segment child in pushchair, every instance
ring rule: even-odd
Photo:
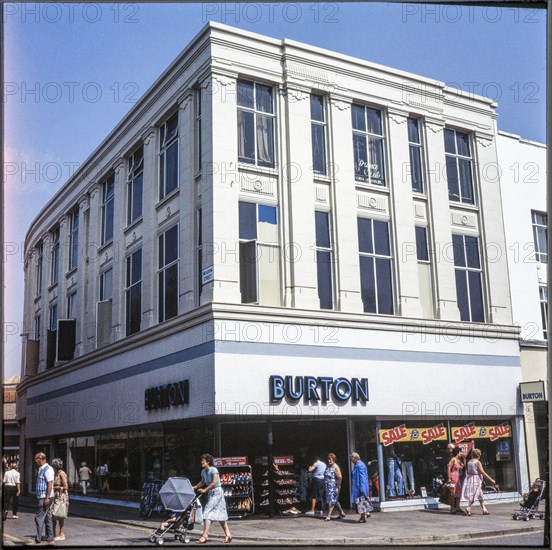
[[[546,484],[545,480],[537,479],[532,485],[529,493],[520,504],[520,509],[512,514],[514,520],[522,519],[526,521],[539,517],[539,519],[544,519],[544,512],[539,512],[538,508],[543,497]]]

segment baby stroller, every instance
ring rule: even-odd
[[[544,519],[544,512],[539,512],[538,508],[541,500],[543,497],[546,485],[545,481],[541,479],[537,479],[532,485],[529,493],[522,503],[520,503],[520,510],[513,512],[513,520],[523,520],[527,521],[534,518],[539,517],[539,519]]]
[[[148,542],[159,545],[163,545],[165,540],[164,537],[170,532],[174,535],[174,539],[182,542],[189,543],[190,539],[189,534],[194,526],[194,522],[199,519],[199,510],[200,506],[198,499],[190,482],[187,478],[179,477],[170,477],[163,485],[159,491],[159,495],[164,506],[170,513],[169,518],[161,523],[151,535]]]

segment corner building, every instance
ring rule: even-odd
[[[253,468],[254,485],[273,459],[298,470],[315,454],[335,453],[344,472],[343,505],[350,495],[349,453],[357,450],[379,477],[381,508],[434,504],[446,460],[446,443],[452,441],[483,449],[486,468],[503,489],[502,497],[514,497],[527,482],[523,413],[516,391],[522,379],[517,327],[513,327],[499,184],[496,174],[496,105],[486,98],[460,93],[432,80],[288,40],[277,40],[212,22],[202,30],[35,219],[26,238],[25,351],[18,414],[24,433],[26,480],[32,477],[32,453],[40,449],[65,459],[70,480],[76,483],[80,461],[96,466],[110,461],[112,493],[138,494],[144,481],[178,475],[198,476],[198,455],[208,451],[219,457],[243,457]],[[393,500],[388,477],[393,453],[413,464],[415,498]],[[268,509],[263,489],[255,495],[257,512]]]

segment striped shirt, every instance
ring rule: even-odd
[[[36,496],[38,499],[42,499],[46,498],[46,494],[47,486],[48,482],[52,482],[52,488],[49,497],[51,499],[54,495],[53,487],[54,475],[54,470],[49,464],[45,464],[39,469],[36,484]]]

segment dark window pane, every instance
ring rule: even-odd
[[[238,110],[237,117],[238,115],[238,150],[239,160],[243,162],[254,163],[255,161],[255,137],[254,114],[251,112],[247,112]]]
[[[464,242],[462,235],[452,234],[454,265],[458,267],[466,267],[465,257]]]
[[[330,240],[329,219],[329,214],[326,212],[315,211],[315,216],[316,240],[316,247],[330,248],[331,246]]]
[[[459,159],[460,183],[461,192],[462,198],[462,202],[472,204],[474,203],[473,190],[471,175],[471,161],[464,159]]]
[[[276,207],[265,205],[258,205],[258,219],[259,223],[268,223],[273,225],[277,225],[277,211]]]
[[[456,134],[457,154],[464,156],[469,156],[469,138],[467,134],[462,134],[457,132]]]
[[[391,261],[386,259],[378,258],[376,260],[377,299],[378,305],[378,314],[393,314],[392,278],[391,267]]]
[[[256,89],[257,110],[267,113],[273,113],[273,109],[272,88],[268,86],[257,84]]]
[[[445,150],[447,153],[456,154],[455,142],[454,131],[445,128],[444,132]]]
[[[242,239],[252,240],[257,238],[256,205],[253,203],[243,202],[239,201],[239,238]]]
[[[353,134],[354,161],[355,175],[356,177],[364,180],[368,180],[369,173],[368,166],[368,157],[367,152],[366,137],[357,134]]]
[[[389,238],[388,223],[376,220],[374,220],[374,230],[375,254],[389,256],[390,252]]]
[[[422,174],[421,159],[421,151],[420,147],[414,146],[410,146],[410,165],[411,179],[412,187],[413,191],[421,193],[423,192]]]
[[[427,238],[427,229],[424,227],[415,226],[416,236],[416,241],[417,259],[420,261],[429,261],[428,247]]]
[[[467,262],[467,267],[480,269],[480,258],[479,253],[478,238],[470,236],[464,236],[465,243]]]
[[[114,199],[108,201],[105,206],[104,219],[104,243],[110,241],[113,237],[113,231],[114,209]]]
[[[158,319],[160,323],[165,320],[164,314],[165,294],[165,286],[164,282],[165,278],[165,271],[161,271],[158,275],[158,290],[159,288],[158,297]]]
[[[242,303],[253,303],[257,302],[257,279],[256,275],[257,271],[256,244],[253,240],[252,242],[240,243],[240,283],[241,299]]]
[[[166,137],[167,141],[173,138],[177,135],[178,125],[178,113],[175,113],[167,122],[167,135]]]
[[[274,167],[274,145],[273,128],[274,118],[262,115],[257,115],[257,163],[262,166],[270,167]]]
[[[178,226],[174,226],[165,233],[165,265],[166,265],[174,261],[178,258]]]
[[[332,290],[332,273],[331,252],[321,251],[317,251],[317,271],[318,293],[320,301],[320,309],[333,309]]]
[[[375,134],[382,135],[381,111],[369,108],[367,108],[368,132]]]
[[[361,294],[364,312],[369,312],[376,313],[376,294],[375,289],[374,266],[374,258],[372,257],[360,256]]]
[[[133,334],[140,331],[141,309],[141,283],[139,283],[130,288],[127,292],[127,321],[126,325],[127,331],[127,335]]]
[[[132,214],[131,221],[134,221],[142,215],[142,205],[143,183],[143,174],[141,174],[133,180],[132,187]]]
[[[310,98],[311,116],[311,120],[319,121],[324,123],[324,103],[323,96],[311,94]]]
[[[385,176],[383,154],[383,139],[369,138],[370,173],[371,183],[380,185],[384,185]]]
[[[481,272],[468,271],[468,279],[470,296],[471,316],[471,321],[476,322],[484,322],[484,317],[483,300],[481,278]]]
[[[166,163],[165,186],[165,194],[168,194],[172,191],[178,187],[178,142],[174,142],[166,151]]]
[[[408,118],[407,125],[408,123],[408,136],[409,142],[416,143],[420,143],[418,124],[418,120],[416,119]]]
[[[357,218],[358,237],[359,243],[359,251],[362,253],[373,253],[372,227],[372,223],[370,219],[361,218]]]
[[[254,107],[254,86],[252,82],[238,81],[237,86],[237,102],[239,106],[241,106],[253,109]]]
[[[130,285],[134,284],[141,280],[142,276],[142,249],[137,251],[130,257],[131,261],[131,268]]]
[[[467,284],[466,271],[462,270],[455,270],[455,274],[457,295],[457,304],[460,311],[460,316],[462,321],[470,321],[469,306]]]
[[[456,158],[447,156],[446,159],[446,165],[447,177],[449,193],[449,200],[457,202],[461,201],[460,200],[459,183],[458,181],[457,164]]]
[[[165,270],[165,319],[169,319],[177,315],[178,301],[177,289],[178,285],[178,265],[174,263],[174,265]]]
[[[324,174],[326,173],[325,144],[325,127],[317,124],[312,124],[311,127],[312,149],[313,163],[313,171]]]
[[[365,110],[363,106],[352,104],[352,125],[354,129],[362,131],[366,131],[365,116]]]
[[[165,249],[164,244],[165,234],[163,234],[159,236],[158,241],[158,268],[162,268],[165,264],[164,257],[165,253]]]

